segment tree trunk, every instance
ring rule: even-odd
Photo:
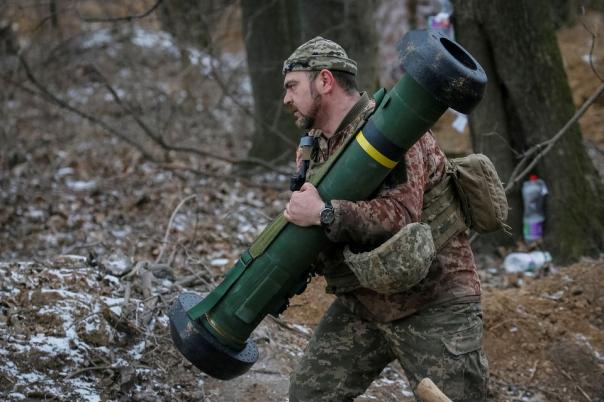
[[[503,180],[507,180],[516,161],[515,155],[549,139],[573,116],[574,108],[559,49],[557,45],[553,21],[550,15],[551,7],[546,0],[520,0],[512,2],[501,0],[486,2],[478,0],[454,0],[458,40],[476,57],[486,70],[489,80],[485,98],[470,118],[474,150],[483,152],[493,159]],[[579,127],[575,124],[537,165],[535,171],[548,185],[550,192],[546,200],[546,214],[544,246],[561,262],[573,261],[584,255],[597,255],[604,247],[604,204],[599,201],[602,191],[602,184],[584,148]],[[514,229],[515,238],[520,239],[520,186],[516,186],[509,196],[513,210],[509,222]]]
[[[571,25],[576,22],[578,12],[581,5],[579,0],[551,0],[550,4],[554,25],[558,28]]]
[[[60,37],[62,37],[61,26],[60,28],[59,21],[59,12],[57,2],[58,4],[58,0],[51,0],[49,3],[49,11],[51,23],[52,28],[57,32],[58,32]]]
[[[319,35],[336,42],[342,46],[353,60],[357,61],[359,70],[357,79],[360,89],[368,91],[370,95],[378,88],[377,67],[377,38],[374,25],[373,13],[376,6],[375,0],[297,0],[298,14],[301,20],[301,28],[302,42]]]
[[[243,30],[249,70],[253,92],[254,104],[255,130],[249,156],[269,161],[275,160],[279,162],[293,160],[297,139],[301,133],[294,125],[292,116],[285,110],[282,102],[283,96],[283,83],[282,68],[283,62],[300,43],[294,2],[286,0],[276,0],[269,2],[258,0],[241,0]],[[283,158],[284,155],[292,158]]]

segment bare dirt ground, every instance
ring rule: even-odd
[[[6,129],[0,156],[0,400],[15,401],[286,401],[288,379],[314,327],[333,298],[323,293],[323,280],[315,277],[305,293],[291,300],[291,307],[278,319],[267,317],[252,335],[260,350],[261,359],[247,374],[228,382],[211,379],[181,358],[169,338],[166,313],[172,299],[183,290],[210,292],[244,249],[282,208],[288,196],[286,176],[272,173],[249,178],[235,176],[229,162],[185,157],[170,166],[147,162],[139,152],[93,124],[53,106],[23,90],[3,91],[1,109]],[[534,276],[505,276],[498,257],[478,256],[484,289],[485,345],[491,368],[490,401],[604,401],[604,260],[583,260],[569,267],[552,266]],[[176,50],[169,36],[152,26],[135,26],[130,32],[98,28],[78,42],[72,41],[54,51],[59,61],[39,72],[58,94],[84,110],[97,111],[134,138],[142,134],[97,79],[92,81],[86,62],[92,62],[112,79],[113,86],[141,111],[153,117],[149,123],[162,126],[170,139],[185,143],[192,136],[207,149],[220,153],[226,149],[238,157],[249,141],[249,134],[242,139],[231,133],[245,133],[252,121],[228,96],[211,97],[219,89],[210,78],[209,63],[221,63],[241,99],[249,106],[249,90],[240,53],[215,57]],[[600,83],[584,59],[590,48],[590,36],[580,24],[560,31],[559,39],[576,105],[581,104]],[[399,364],[391,364],[358,401],[413,401],[413,397]],[[598,167],[604,170],[604,99],[600,99],[580,121],[588,148]],[[446,115],[435,130],[444,149],[455,154],[470,150],[468,134],[455,132],[450,126],[454,116]],[[599,41],[593,59],[602,67],[604,51]],[[141,90],[133,84],[139,80],[159,82]],[[187,55],[191,67],[181,74],[183,54]],[[602,31],[602,15],[591,15],[590,23],[598,22]],[[193,165],[197,172],[180,168]],[[63,71],[54,82],[49,77]]]

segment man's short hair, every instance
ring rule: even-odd
[[[339,71],[332,71],[333,76],[338,83],[347,93],[358,92],[358,88],[356,79],[355,75],[345,72]]]
[[[354,92],[358,92],[358,87],[355,75],[348,73],[340,71],[334,71],[330,70],[336,81],[339,85],[345,92],[349,94]],[[308,77],[311,82],[319,75],[320,71],[312,70],[308,72]]]

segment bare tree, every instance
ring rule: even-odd
[[[248,67],[253,91],[255,124],[251,150],[248,152],[251,157],[269,160],[288,161],[283,156],[293,156],[298,130],[294,126],[291,117],[284,108],[282,102],[282,77],[281,70],[283,61],[298,43],[298,22],[293,2],[286,0],[263,1],[259,0],[241,0],[244,39],[247,55]]]
[[[489,80],[485,98],[474,112],[470,121],[474,151],[486,153],[493,159],[504,181],[509,181],[518,159],[525,151],[543,148],[554,134],[570,119],[574,112],[571,95],[557,42],[549,3],[544,0],[524,0],[513,2],[498,0],[486,3],[475,0],[462,1],[454,0],[458,39],[480,62],[486,70]],[[597,254],[604,248],[604,206],[601,202],[602,184],[584,148],[579,127],[575,123],[538,164],[534,171],[547,182],[550,192],[547,202],[545,246],[561,261],[572,261],[581,256]],[[522,207],[519,189],[517,185],[510,195],[511,212],[509,222],[514,229],[515,239],[520,237]]]

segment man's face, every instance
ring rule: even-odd
[[[311,80],[307,71],[293,71],[286,74],[284,80],[284,85],[285,93],[283,102],[293,114],[296,120],[295,121],[296,126],[305,130],[312,128],[321,105],[321,96],[317,92],[315,86],[316,79]]]

